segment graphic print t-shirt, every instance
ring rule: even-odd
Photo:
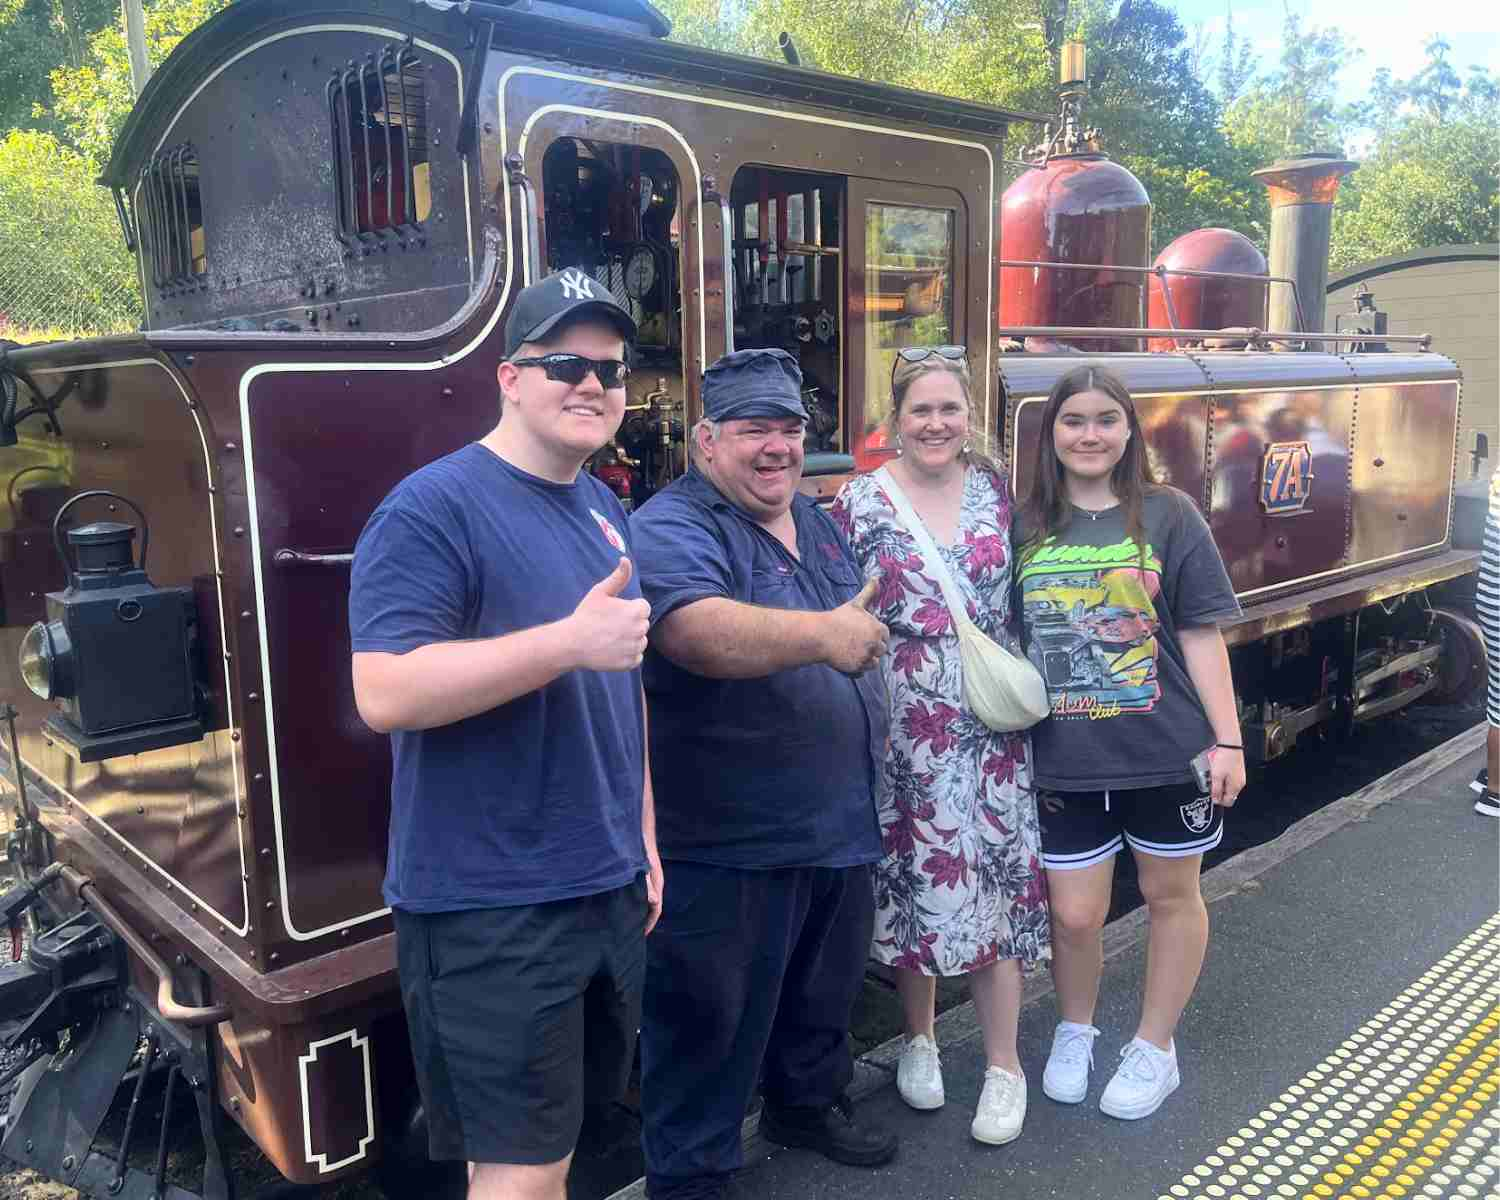
[[[1036,786],[1061,791],[1143,788],[1192,781],[1191,758],[1215,742],[1213,731],[1187,671],[1177,633],[1181,628],[1212,625],[1239,613],[1238,603],[1206,522],[1185,494],[1165,489],[1147,496],[1144,503],[1145,554],[1127,533],[1123,508],[1112,509],[1094,519],[1075,511],[1069,528],[1021,556],[1018,577],[1027,654],[1048,683],[1052,715],[1031,730]]]

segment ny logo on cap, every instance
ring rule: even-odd
[[[564,299],[594,299],[593,280],[576,268],[562,273],[561,280]]]

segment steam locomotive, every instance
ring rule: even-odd
[[[184,39],[138,98],[104,175],[138,264],[147,317],[139,334],[0,349],[0,662],[8,663],[0,742],[13,823],[6,849],[14,885],[0,900],[17,960],[0,971],[0,1016],[15,1086],[0,1154],[92,1194],[228,1197],[223,1122],[239,1124],[288,1181],[316,1184],[372,1165],[421,1163],[421,1130],[396,979],[391,918],[380,897],[388,815],[389,749],[355,714],[345,612],[352,545],[368,514],[397,479],[494,425],[501,322],[516,291],[551,268],[582,267],[628,305],[642,329],[625,425],[598,472],[636,502],[681,471],[704,366],[731,348],[784,346],[802,362],[812,419],[805,489],[827,497],[850,472],[882,460],[891,358],[904,344],[968,345],[979,413],[1026,488],[1042,399],[1059,374],[1083,362],[1108,364],[1137,395],[1157,475],[1201,500],[1246,609],[1229,629],[1247,746],[1261,759],[1284,753],[1306,729],[1374,719],[1421,698],[1459,698],[1483,680],[1479,633],[1444,590],[1463,589],[1477,557],[1451,544],[1461,383],[1452,361],[1375,326],[1323,331],[1328,215],[1346,162],[1317,157],[1272,167],[1272,261],[1226,230],[1191,233],[1150,263],[1150,199],[1084,126],[1082,53],[1068,49],[1057,119],[844,78],[787,64],[724,55],[664,41],[669,25],[645,0],[239,0]],[[166,1115],[192,1098],[207,1156],[195,1190],[167,1186],[168,1120],[148,1131],[142,1090],[164,1085]],[[1010,129],[1046,123],[1042,146],[1019,162],[1006,157]],[[1087,675],[1060,627],[1048,663]],[[100,1134],[115,1100],[129,1115],[108,1138]]]

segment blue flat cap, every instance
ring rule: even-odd
[[[795,417],[806,421],[809,415],[801,399],[802,374],[794,356],[781,349],[750,349],[726,354],[710,366],[704,374],[702,393],[705,418],[717,421],[758,417]]]

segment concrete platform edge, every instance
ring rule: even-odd
[[[1483,721],[1375,781],[1305,817],[1276,838],[1240,854],[1202,874],[1202,891],[1208,905],[1255,886],[1259,876],[1351,823],[1365,820],[1373,810],[1395,799],[1420,780],[1452,765],[1484,744],[1487,726]],[[905,1040],[900,1034],[857,1058],[849,1095],[856,1101],[891,1083]],[[941,1050],[957,1048],[980,1036],[980,1028],[970,1001],[939,1015],[934,1034]],[[1143,906],[1109,924],[1102,935],[1106,962],[1133,947],[1145,933],[1149,921]],[[759,1113],[747,1117],[741,1129],[747,1163],[770,1149],[758,1136]],[[1027,977],[1023,986],[1023,1007],[1046,997],[1053,989],[1049,972],[1039,970]],[[605,1200],[645,1200],[645,1181],[643,1177],[609,1195]]]

